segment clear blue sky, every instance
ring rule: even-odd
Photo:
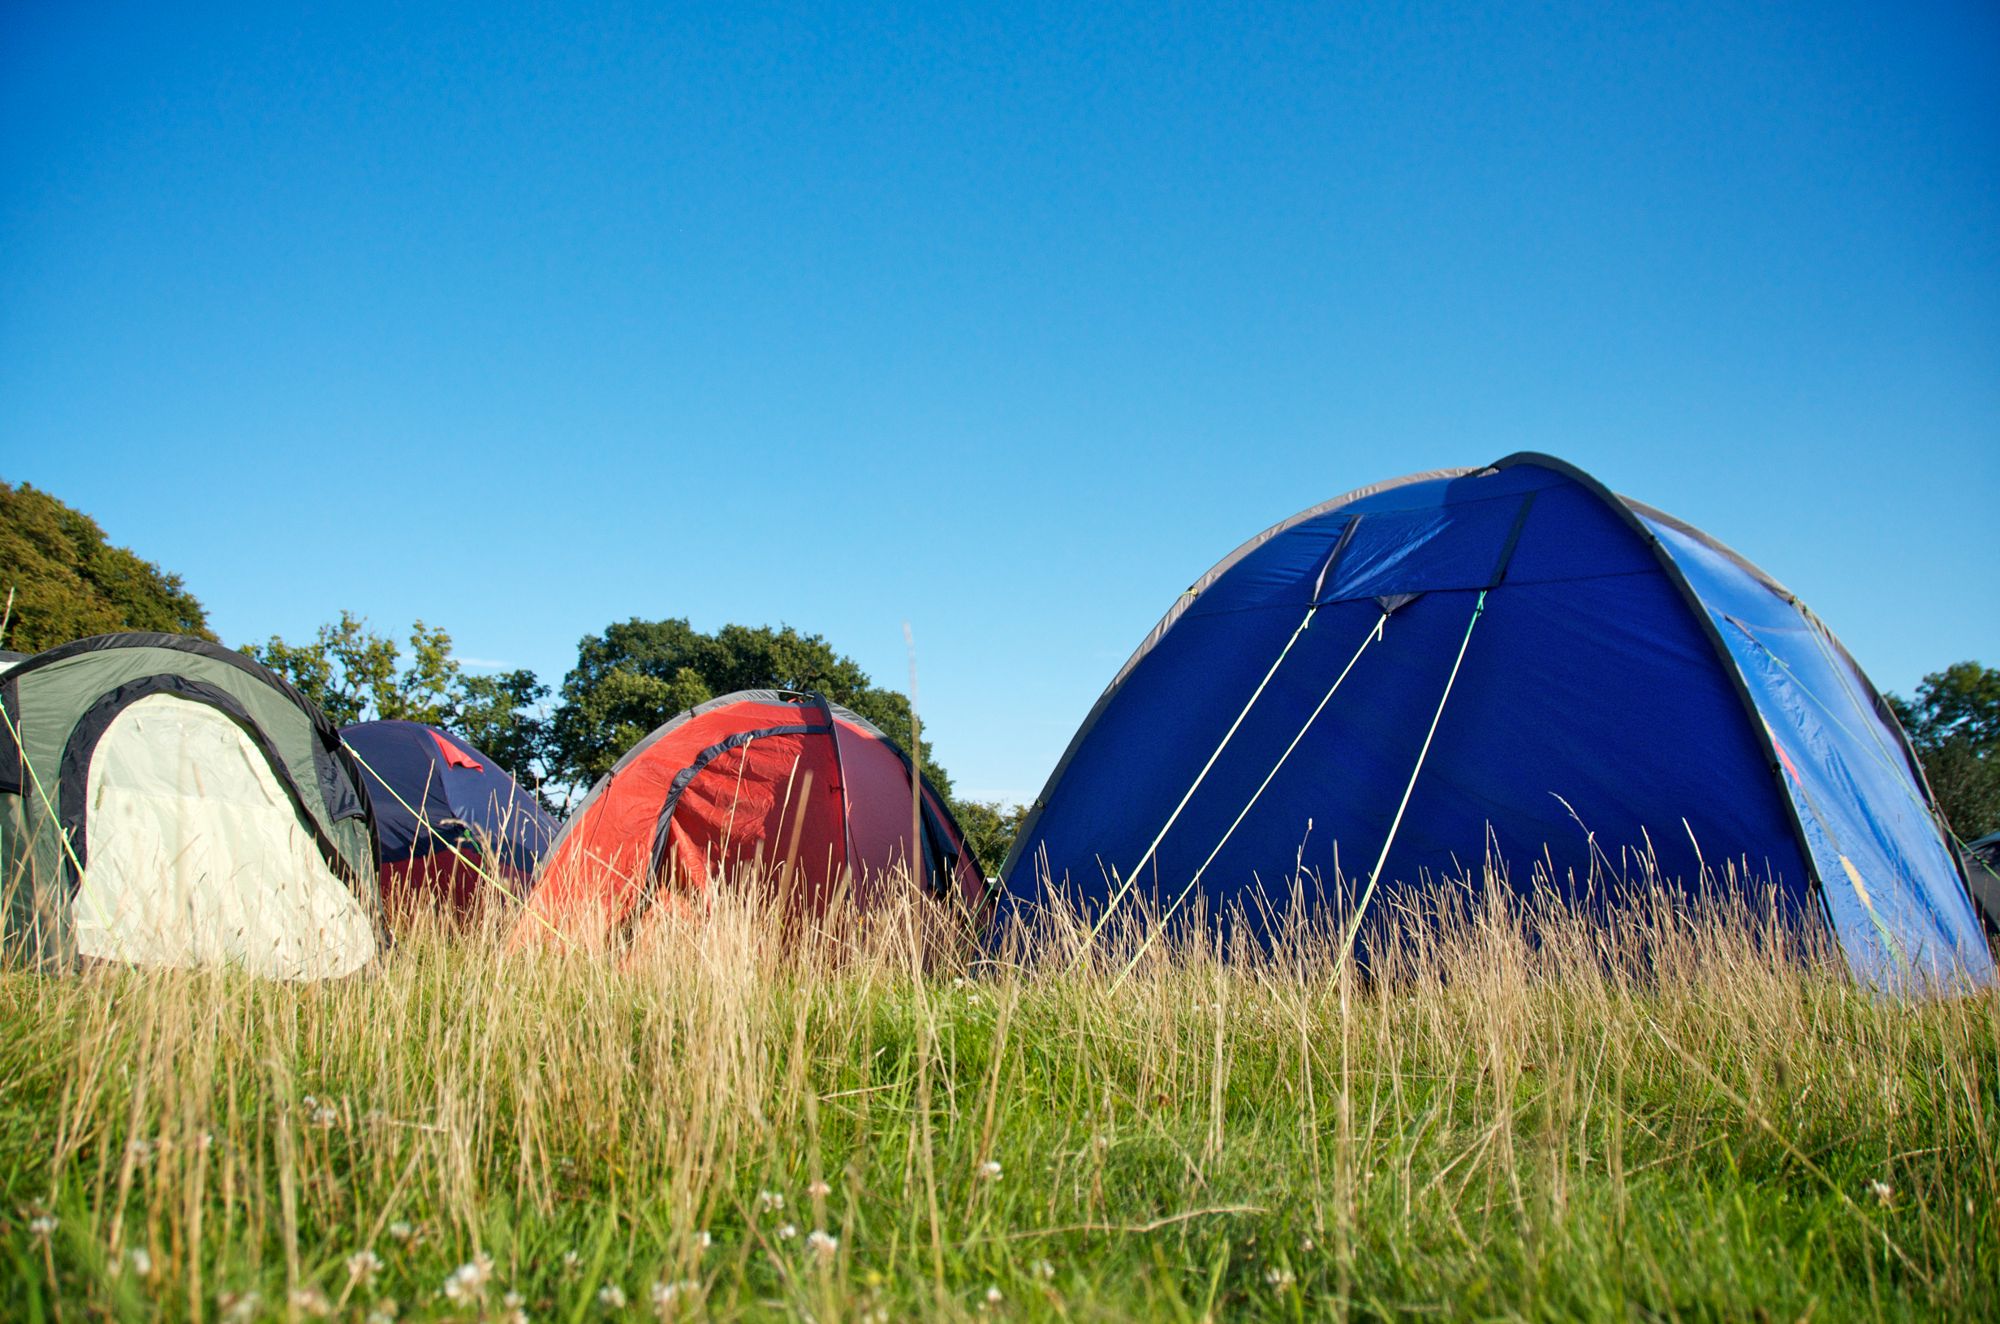
[[[1991,5],[1561,6],[1315,6],[954,8],[519,6],[128,6],[0,2],[0,475],[46,487],[189,581],[228,642],[301,635],[348,607],[389,628],[418,616],[449,629],[467,656],[562,676],[580,636],[629,615],[790,624],[824,634],[890,685],[904,679],[903,621],[913,623],[930,734],[964,791],[1031,797],[1104,682],[1180,589],[1248,534],[1330,494],[1399,473],[1545,449],[1714,532],[1803,594],[1886,688],[1966,656],[2000,663],[2000,17]]]

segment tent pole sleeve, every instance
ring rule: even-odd
[[[25,784],[32,787],[41,801],[50,823],[62,848],[62,852],[79,878],[82,874],[83,865],[69,836],[63,829],[61,815],[25,752],[25,738],[21,732],[11,711],[0,706],[0,718],[4,718],[9,736],[19,754],[21,768],[25,775]]]
[[[1485,609],[1488,590],[1482,590],[1479,594],[1437,707],[1377,859],[1345,932],[1336,965],[1336,972],[1344,968],[1358,935],[1360,927],[1394,843],[1468,648],[1471,637]]]
[[[1206,870],[1221,851],[1271,783],[1368,648],[1382,639],[1389,614],[1385,612],[1380,616],[1336,679],[1242,809],[1186,885],[1165,912],[1120,976],[1120,982],[1132,972],[1155,936],[1165,925],[1199,883]]]
[[[342,737],[342,742],[357,764],[369,777],[387,789],[400,806],[411,813],[421,831],[427,831],[434,840],[459,863],[470,869],[485,882],[491,885],[498,885],[497,874],[465,854],[458,844],[439,833],[429,816],[420,806],[427,801],[431,777],[435,770],[434,763],[426,773],[425,792],[419,796],[419,805],[413,805],[368,763],[364,756]]]

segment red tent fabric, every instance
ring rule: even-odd
[[[397,861],[384,861],[377,870],[383,906],[393,932],[397,932],[420,913],[433,912],[460,920],[476,917],[495,891],[493,883],[499,881],[502,894],[513,895],[526,888],[528,879],[503,861],[482,859],[476,842],[468,840],[454,848]]]
[[[431,735],[447,765],[477,771],[483,770],[479,761],[439,731],[431,730]]]
[[[849,905],[864,911],[881,901],[886,881],[911,873],[939,896],[957,895],[966,911],[983,922],[990,914],[988,885],[946,806],[926,783],[922,790],[921,830],[916,850],[910,849],[914,815],[911,767],[902,750],[865,719],[814,694],[761,689],[727,695],[680,714],[640,742],[601,780],[568,821],[541,864],[519,932],[524,939],[541,932],[629,937],[660,907],[688,904],[717,880],[748,874],[767,887],[782,888],[800,912],[822,916],[845,887]]]

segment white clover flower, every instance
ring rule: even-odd
[[[696,1231],[693,1235],[694,1244],[700,1251],[705,1251],[713,1245],[713,1239],[709,1231],[704,1229]]]
[[[325,1106],[314,1111],[311,1120],[313,1126],[321,1130],[331,1129],[339,1119],[339,1112],[335,1107]]]
[[[127,1252],[127,1263],[136,1277],[143,1278],[151,1277],[153,1266],[149,1251],[144,1248],[133,1248]]]
[[[415,1233],[411,1224],[406,1221],[398,1220],[389,1224],[387,1228],[388,1235],[397,1242],[409,1242]]]
[[[30,1233],[37,1238],[45,1240],[51,1237],[58,1225],[58,1221],[53,1215],[41,1215],[31,1220],[28,1226]]]
[[[1002,1166],[998,1161],[988,1160],[980,1165],[979,1174],[981,1178],[989,1182],[998,1180],[1002,1174]]]
[[[1030,1269],[1032,1276],[1045,1281],[1054,1279],[1056,1271],[1054,1265],[1046,1259],[1038,1259],[1031,1264]]]
[[[503,1297],[503,1306],[510,1310],[521,1310],[525,1305],[525,1296],[517,1291],[509,1291]]]
[[[1274,1266],[1266,1270],[1265,1281],[1276,1291],[1281,1291],[1293,1285],[1295,1281],[1294,1275],[1290,1269],[1282,1266]]]
[[[1001,1303],[1005,1297],[997,1285],[989,1285],[985,1293],[985,1301],[990,1306],[995,1306]]]
[[[370,1248],[365,1248],[347,1257],[345,1263],[350,1280],[371,1281],[383,1266],[382,1259]]]
[[[614,1310],[623,1309],[627,1303],[626,1295],[621,1286],[614,1282],[603,1284],[597,1294],[598,1301],[607,1308]]]
[[[776,1229],[776,1236],[782,1240],[789,1240],[797,1235],[797,1225],[787,1222]]]
[[[446,1298],[456,1303],[464,1303],[482,1296],[486,1285],[491,1276],[493,1264],[490,1256],[481,1254],[458,1268],[448,1277],[442,1290]]]
[[[671,1282],[656,1281],[650,1286],[649,1295],[655,1313],[663,1318],[673,1313],[682,1298],[692,1297],[700,1292],[700,1284],[690,1278]]]
[[[830,1194],[831,1186],[823,1180],[815,1180],[808,1186],[808,1194],[815,1198],[823,1198]]]
[[[393,1324],[398,1315],[398,1305],[393,1298],[386,1298],[375,1303],[369,1311],[365,1319],[365,1324]]]
[[[574,1249],[569,1249],[564,1252],[561,1258],[561,1265],[565,1274],[574,1274],[580,1268],[580,1254]]]
[[[317,1288],[308,1287],[293,1290],[288,1297],[288,1301],[294,1312],[321,1319],[331,1314],[332,1306],[325,1294]]]
[[[822,1229],[815,1229],[806,1238],[806,1247],[822,1258],[832,1258],[838,1251],[839,1239],[829,1234]]]
[[[1892,1203],[1894,1195],[1893,1187],[1887,1183],[1879,1180],[1871,1180],[1868,1187],[1869,1191],[1881,1205],[1888,1206]]]
[[[767,1190],[760,1190],[757,1199],[760,1209],[767,1212],[781,1211],[785,1206],[785,1197],[780,1193]]]
[[[255,1291],[240,1292],[225,1292],[218,1295],[216,1303],[219,1312],[224,1319],[232,1322],[249,1320],[255,1317],[261,1305],[261,1296]]]

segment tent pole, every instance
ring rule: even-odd
[[[1319,603],[1315,602],[1309,606],[1295,629],[1185,793],[1138,861],[1127,874],[1122,885],[1093,925],[1087,939],[1069,968],[1074,971],[1137,879],[1239,728],[1317,611]]]
[[[1483,614],[1489,590],[1481,589],[1438,705],[1376,862],[1345,932],[1335,968],[1337,974],[1346,965],[1381,872],[1385,866],[1440,722],[1442,714],[1458,675],[1474,629]]]
[[[1154,926],[1119,978],[1119,982],[1131,974],[1153,940],[1199,883],[1203,875],[1282,768],[1362,656],[1372,644],[1381,640],[1389,613],[1383,612],[1341,672],[1216,845]]]

